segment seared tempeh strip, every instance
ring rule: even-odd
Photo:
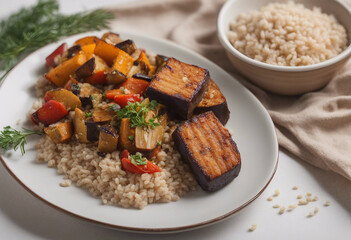
[[[170,58],[150,83],[150,84],[146,91],[146,96],[168,106],[183,118],[188,119],[192,116],[195,108],[201,100],[207,87],[209,80],[209,73],[206,69],[184,63],[173,58]]]
[[[229,118],[230,112],[227,105],[226,99],[215,82],[214,82],[211,78],[206,92],[200,103],[197,106],[194,111],[194,114],[198,114],[209,111],[212,111],[221,122],[224,126],[226,124]]]
[[[241,158],[236,144],[232,139],[228,131],[221,123],[211,111],[210,111],[192,118],[177,127],[172,136],[175,143],[181,155],[183,160],[189,163],[192,169],[196,179],[201,187],[206,191],[215,191],[222,188],[234,179],[239,174],[241,166]]]

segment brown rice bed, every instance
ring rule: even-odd
[[[103,204],[110,204],[119,205],[126,208],[132,207],[141,209],[151,203],[176,201],[188,192],[196,188],[196,183],[188,165],[182,162],[180,155],[175,148],[171,136],[171,131],[175,128],[175,123],[171,123],[172,127],[167,127],[164,136],[164,140],[162,146],[162,150],[157,156],[155,162],[163,171],[152,174],[133,174],[122,169],[118,151],[108,154],[103,158],[97,155],[97,147],[92,144],[82,144],[74,140],[64,144],[54,144],[49,137],[43,137],[37,144],[38,155],[37,162],[47,162],[49,167],[57,167],[58,173],[64,175],[78,186],[87,189],[94,196],[101,197]]]

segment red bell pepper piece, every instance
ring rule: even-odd
[[[113,98],[117,95],[121,95],[123,94],[123,90],[119,89],[114,89],[106,91],[105,95],[106,99],[113,100],[115,99]]]
[[[133,78],[130,77],[124,82],[119,86],[129,90],[131,93],[143,95],[147,88],[149,84],[149,82],[145,80]]]
[[[46,58],[46,65],[50,67],[54,67],[56,66],[54,61],[55,57],[59,55],[63,55],[63,54],[67,49],[67,45],[68,44],[64,43],[62,44],[47,57]]]
[[[147,159],[147,163],[144,165],[136,165],[131,162],[131,159],[126,158],[122,158],[121,162],[122,164],[123,169],[132,173],[142,174],[145,173],[150,173],[161,172],[161,170],[159,167],[148,160]]]
[[[99,71],[97,72],[91,76],[90,76],[85,79],[85,83],[86,82],[93,85],[102,84],[106,84],[107,82],[106,78],[105,73],[104,71]]]
[[[120,159],[125,158],[129,158],[130,155],[127,149],[124,149],[120,154]]]
[[[128,105],[128,102],[134,103],[136,102],[140,102],[141,99],[139,94],[126,94],[124,95],[116,95],[114,98],[114,102],[116,103],[122,108]]]
[[[32,114],[31,118],[34,123],[39,122],[43,123],[45,125],[49,125],[53,123],[55,123],[60,120],[68,114],[68,112],[64,105],[62,103],[55,100],[49,100],[49,101],[45,103],[42,107]]]

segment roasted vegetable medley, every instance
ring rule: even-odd
[[[90,36],[79,39],[70,48],[64,43],[46,58],[46,64],[50,69],[45,78],[56,86],[45,94],[45,103],[31,115],[32,121],[43,128],[45,133],[56,143],[78,141],[83,144],[96,144],[100,156],[117,150],[121,151],[120,158],[124,170],[137,174],[158,172],[163,171],[152,160],[161,150],[165,129],[170,120],[182,122],[173,134],[173,139],[184,161],[189,162],[196,178],[202,188],[208,191],[218,190],[235,178],[240,171],[241,161],[239,152],[227,129],[223,125],[229,120],[229,110],[224,96],[206,69],[182,62],[174,58],[151,54],[140,48],[130,39],[124,40],[116,33],[107,32],[101,38]]]

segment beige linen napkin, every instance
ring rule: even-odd
[[[295,97],[287,97],[275,95],[262,90],[238,75],[229,62],[217,38],[216,29],[217,15],[225,0],[147,0],[112,7],[116,18],[112,25],[112,29],[126,29],[157,37],[166,38],[186,47],[196,51],[214,62],[236,77],[239,81],[252,91],[263,104],[271,115],[276,127],[279,144],[291,153],[316,166],[321,168],[334,171],[351,180],[351,73],[351,62],[322,90]]]

